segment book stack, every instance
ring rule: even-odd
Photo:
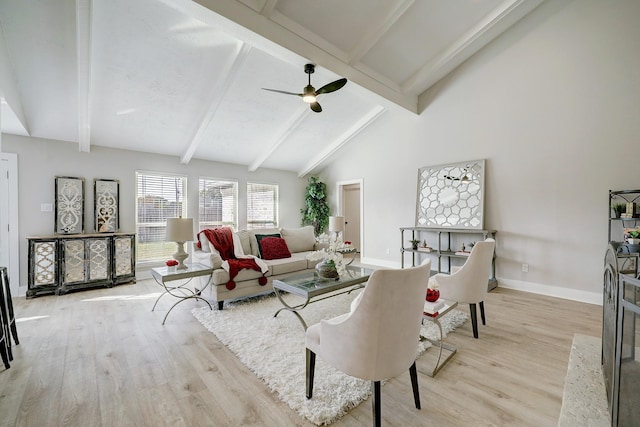
[[[426,252],[430,252],[434,249],[430,247],[418,247],[418,251]]]
[[[454,255],[459,255],[468,256],[470,255],[470,251],[458,251],[454,253],[456,254]]]
[[[429,316],[434,317],[438,315],[438,311],[444,307],[446,303],[441,299],[436,300],[438,301],[433,302],[425,301],[423,314]]]

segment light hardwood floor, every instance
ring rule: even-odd
[[[150,311],[160,287],[150,279],[135,284],[32,299],[16,298],[14,303],[21,345],[14,347],[14,360],[9,370],[0,370],[0,426],[312,426],[284,404],[229,351],[191,315],[190,310],[204,303],[191,301],[178,305],[161,326],[163,316],[173,302],[169,299],[162,300],[155,312]],[[433,361],[428,352],[417,361],[422,405],[422,411],[414,408],[408,373],[390,381],[382,389],[383,425],[391,426],[556,426],[560,411],[564,382],[574,333],[596,336],[601,335],[601,308],[597,306],[499,288],[489,294],[486,302],[487,326],[479,326],[480,339],[473,339],[469,322],[451,334],[447,340],[458,347],[458,354],[433,379],[425,375]],[[371,426],[371,403],[368,399],[333,425],[340,426]]]

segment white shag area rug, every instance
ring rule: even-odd
[[[601,354],[601,339],[597,337],[575,334],[573,339],[563,394],[561,411],[558,423],[559,427],[587,426],[592,427],[610,427],[610,418],[605,386],[600,362]]]
[[[207,307],[193,309],[192,314],[226,346],[273,391],[296,412],[317,425],[325,425],[334,422],[370,396],[370,382],[351,377],[327,365],[318,357],[316,361],[313,399],[305,398],[305,333],[302,325],[293,313],[284,310],[274,319],[274,314],[282,305],[273,294],[225,304],[224,311],[212,310]],[[343,294],[308,305],[300,313],[309,326],[318,322],[348,312],[351,302],[359,291]],[[462,325],[468,319],[468,315],[458,310],[454,310],[440,320],[445,334]],[[431,322],[425,322],[421,335],[434,339],[440,338],[437,326]],[[418,354],[422,354],[431,344],[427,341],[419,344]],[[286,295],[285,299],[292,301],[302,301],[291,295]]]

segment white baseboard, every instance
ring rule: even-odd
[[[552,286],[541,284],[510,279],[506,279],[498,277],[498,286],[500,287],[528,292],[533,293],[576,301],[598,305],[602,306],[603,301],[603,297],[602,293]]]
[[[498,277],[498,286],[505,288],[538,294],[581,302],[602,306],[603,293],[572,289],[510,279],[506,279]],[[362,258],[361,263],[367,265],[378,266],[388,268],[401,268],[401,263],[387,260],[371,258]]]

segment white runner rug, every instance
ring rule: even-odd
[[[558,423],[559,427],[587,426],[592,427],[610,427],[610,419],[603,375],[600,363],[601,353],[601,338],[575,334],[573,340],[563,394],[561,411]]]
[[[273,314],[283,305],[272,295],[225,304],[224,311],[212,310],[207,307],[193,309],[193,315],[224,344],[273,391],[296,412],[317,425],[331,424],[370,395],[370,382],[348,376],[327,365],[318,356],[316,363],[313,399],[308,400],[305,396],[305,358],[304,329],[293,313],[283,311],[274,319]],[[308,325],[348,312],[350,303],[359,292],[353,292],[311,304],[300,312]],[[467,314],[458,310],[454,310],[440,320],[445,334],[462,325],[468,318]],[[431,322],[425,322],[422,335],[434,339],[439,338],[438,328]],[[419,355],[431,344],[427,342],[419,344]],[[288,294],[286,298],[296,298]]]

